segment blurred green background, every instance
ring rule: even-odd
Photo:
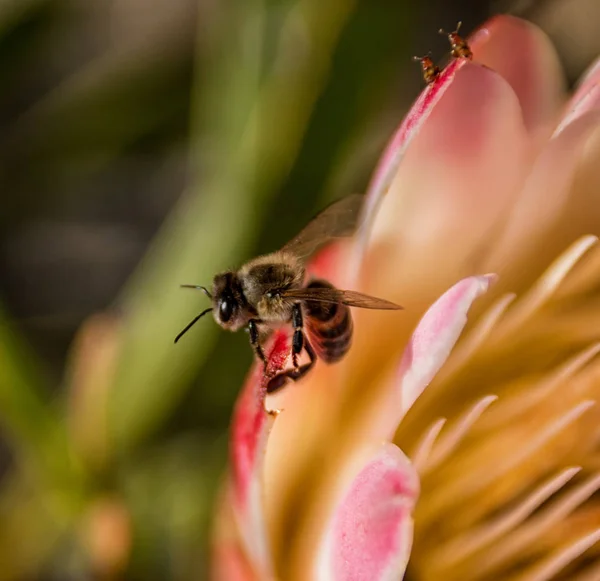
[[[598,52],[600,7],[596,0],[496,2],[457,0],[0,0],[0,579],[206,579],[208,536],[214,496],[226,463],[228,422],[235,397],[252,359],[245,334],[223,334],[211,320],[204,320],[175,347],[172,339],[208,301],[202,294],[178,289],[180,283],[209,284],[214,273],[283,244],[322,206],[336,197],[364,190],[381,148],[422,86],[420,70],[410,59],[431,49],[436,60],[444,59],[449,46],[436,32],[462,19],[465,34],[494,12],[511,11],[539,23],[555,40],[572,82]]]

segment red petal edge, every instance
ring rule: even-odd
[[[271,577],[271,558],[264,518],[263,491],[263,463],[268,437],[276,416],[268,413],[265,409],[267,379],[263,374],[262,365],[256,364],[239,397],[233,413],[230,443],[230,451],[232,498],[233,507],[240,534],[250,559],[263,579]],[[268,374],[275,373],[285,367],[290,352],[289,337],[285,331],[277,331],[274,336],[268,357]]]
[[[458,70],[468,62],[466,59],[453,59],[433,83],[427,85],[416,100],[387,145],[375,169],[366,193],[362,219],[358,239],[359,243],[349,270],[357,273],[365,246],[380,203],[390,187],[406,150],[414,136],[429,116],[431,112],[451,84]]]
[[[455,59],[443,70],[437,79],[423,90],[388,143],[373,175],[367,191],[369,206],[382,196],[389,187],[392,181],[402,157],[412,138],[427,118],[435,105],[440,99],[452,81],[456,73],[467,61],[463,59]]]

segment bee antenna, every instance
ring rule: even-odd
[[[174,341],[174,343],[177,343],[182,336],[201,318],[209,312],[213,310],[212,307],[205,310],[191,321],[177,336]]]
[[[212,296],[211,294],[206,287],[198,285],[185,284],[181,284],[180,287],[183,288],[189,288],[194,289],[201,290],[206,294],[208,298],[212,300]]]

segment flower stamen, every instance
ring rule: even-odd
[[[427,429],[425,431],[419,442],[418,442],[412,455],[412,463],[419,474],[422,474],[433,447],[437,439],[447,420],[446,418],[439,418]]]
[[[518,577],[517,581],[546,581],[550,579],[567,565],[586,551],[600,540],[600,527],[593,532],[579,539],[565,548],[553,554],[532,570]]]
[[[476,403],[455,422],[457,423],[439,438],[430,456],[424,471],[425,474],[439,466],[457,447],[473,425],[490,405],[499,398],[495,395],[489,395],[484,397]]]
[[[515,559],[515,556],[522,552],[544,533],[554,525],[561,522],[600,489],[600,474],[596,473],[568,492],[551,506],[539,515],[531,519],[528,523],[517,529],[509,536],[495,545],[493,549],[486,556],[485,560],[481,565],[481,574],[488,574],[501,567],[504,563]]]
[[[453,539],[441,547],[432,557],[441,568],[453,566],[466,559],[471,555],[517,527],[540,506],[561,489],[580,471],[582,467],[570,467],[560,472],[546,481],[514,508],[497,518]]]
[[[528,292],[515,306],[494,335],[495,341],[501,341],[511,334],[518,331],[552,297],[564,280],[584,254],[598,242],[598,237],[590,235],[581,238],[574,243],[553,262]]]
[[[463,470],[458,466],[454,466],[460,475],[453,480],[445,483],[444,487],[431,492],[426,505],[422,504],[420,518],[422,522],[430,524],[439,519],[439,515],[451,506],[461,502],[465,503],[478,494],[483,493],[486,488],[491,486],[509,472],[528,462],[546,445],[568,427],[576,421],[596,403],[591,400],[586,400],[573,407],[552,421],[542,430],[506,458],[498,457],[494,463],[484,462],[478,462],[479,469],[476,473],[472,470]],[[487,455],[485,450],[478,452]]]
[[[510,422],[514,422],[515,418],[527,412],[541,402],[548,399],[559,387],[564,386],[567,381],[571,379],[595,357],[600,351],[600,343],[596,343],[565,362],[557,369],[552,371],[535,385],[525,390],[518,390],[513,394],[501,398],[499,402],[490,413],[486,415],[485,429],[491,431],[496,430]]]

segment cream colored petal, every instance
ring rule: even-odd
[[[486,267],[495,269],[503,275],[503,281],[513,289],[519,290],[532,283],[540,274],[542,269],[568,245],[584,234],[600,232],[600,206],[598,202],[600,189],[600,112],[593,111],[584,114],[566,127],[562,132],[549,141],[548,145],[536,161],[513,210],[504,230],[488,260]]]

